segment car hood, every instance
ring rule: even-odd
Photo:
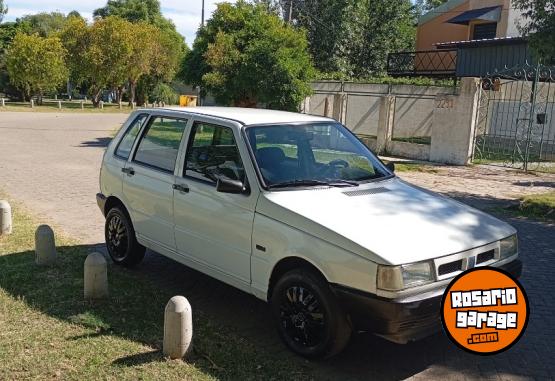
[[[355,187],[339,188],[316,188],[275,191],[263,193],[257,205],[257,213],[270,217],[378,263],[397,265],[435,258],[468,250],[496,241],[515,233],[515,228],[489,215],[456,201],[407,183],[396,177],[391,179]]]

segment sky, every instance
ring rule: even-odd
[[[25,15],[43,12],[59,11],[67,14],[73,10],[77,10],[82,16],[91,20],[93,11],[98,8],[102,7],[106,4],[107,0],[5,0],[4,3],[8,5],[9,10],[4,21],[13,21],[17,18]],[[173,20],[179,32],[184,35],[188,44],[191,45],[194,40],[197,29],[201,21],[202,0],[161,0],[162,11],[165,17]],[[215,4],[223,1],[232,2],[236,0],[205,0],[206,18],[209,18],[215,8]]]

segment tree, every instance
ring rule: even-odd
[[[389,1],[377,0],[282,0],[279,4],[286,20],[291,12],[291,23],[307,30],[310,50],[317,68],[322,72],[339,72],[347,76],[358,76],[381,75],[385,70],[387,53],[412,48],[415,39],[414,8],[410,0],[393,0]],[[272,3],[276,0],[259,0]]]
[[[135,24],[155,26],[156,30],[146,26],[150,33],[149,42],[154,44],[148,46],[154,58],[150,62],[148,71],[140,70],[143,74],[133,79],[129,79],[130,98],[137,99],[138,104],[145,104],[149,93],[161,82],[170,82],[174,77],[188,49],[184,39],[177,31],[172,21],[163,17],[159,0],[109,0],[106,6],[95,10],[93,14],[97,18],[104,18],[112,16],[117,16]],[[141,43],[140,36],[144,34],[138,29],[137,42]],[[137,53],[145,57],[148,51],[141,51]],[[138,68],[132,66],[131,71],[136,72]]]
[[[0,0],[0,24],[3,20],[3,18],[6,13],[7,15],[8,9],[8,7],[4,4],[4,0]]]
[[[37,34],[43,37],[48,37],[59,32],[64,28],[67,18],[63,13],[57,12],[46,13],[46,11],[31,15],[27,15],[17,19],[18,28],[28,34]]]
[[[434,9],[447,2],[449,0],[417,0],[416,2],[415,0],[415,4],[416,14],[421,15],[430,11]]]
[[[182,75],[185,82],[194,85],[202,85],[204,89],[210,91],[220,103],[254,108],[259,102],[271,108],[295,110],[303,99],[311,92],[309,83],[314,74],[313,67],[304,32],[297,30],[286,24],[276,15],[269,12],[265,5],[254,5],[241,0],[234,5],[221,2],[205,27],[199,29],[192,51],[185,58]]]
[[[35,35],[27,35],[23,33],[18,33],[15,37],[7,53],[6,64],[11,83],[22,91],[24,98],[30,95],[38,95],[40,104],[44,92],[54,91],[68,79],[68,70],[64,61],[66,51],[61,42],[57,37],[45,38]]]
[[[555,62],[555,0],[516,0],[512,3],[523,12],[525,22],[519,26],[523,34],[528,35],[531,46],[537,57],[545,62],[550,63]]]
[[[130,29],[132,24],[118,17],[111,17],[97,21],[89,27],[83,19],[73,17],[68,23],[60,35],[64,45],[68,52],[68,61],[71,72],[71,78],[77,83],[87,83],[94,105],[98,106],[103,90],[120,86],[129,78],[128,67],[133,61],[134,30]]]

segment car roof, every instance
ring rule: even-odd
[[[236,121],[246,125],[283,123],[308,122],[329,122],[333,119],[313,115],[290,112],[262,109],[230,107],[179,107],[166,107],[156,110],[167,110],[179,112],[183,112],[201,115],[212,116]]]

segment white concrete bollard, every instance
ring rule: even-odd
[[[62,109],[62,105],[61,101],[59,101],[57,102],[58,106],[58,109]]]
[[[33,108],[34,108],[34,101],[32,98],[30,101],[30,107]]]
[[[2,98],[0,100],[0,105],[1,107],[5,107],[5,100],[6,99]]]
[[[53,230],[47,225],[40,225],[37,229],[35,235],[35,261],[37,265],[42,266],[50,265],[55,263],[57,258],[57,254],[56,250],[54,234]]]
[[[102,109],[104,108],[104,103],[105,102],[101,101],[99,103],[99,108]]]
[[[121,101],[120,101],[118,105],[120,110],[123,109],[123,105]]]
[[[0,200],[0,236],[4,235],[8,235],[12,233],[12,216],[11,207],[8,202],[4,200]]]
[[[136,107],[136,102],[132,102],[131,107],[132,105],[132,109],[135,109]]]
[[[105,257],[101,253],[95,252],[87,256],[84,265],[84,297],[87,299],[100,299],[108,297],[109,292],[108,291],[107,264]]]
[[[165,307],[164,326],[163,353],[172,359],[178,359],[182,358],[192,350],[192,336],[193,332],[192,321],[192,312],[191,307],[187,299],[182,296],[173,296]]]
[[[81,109],[83,110],[84,108],[84,101],[81,101],[80,104]]]

